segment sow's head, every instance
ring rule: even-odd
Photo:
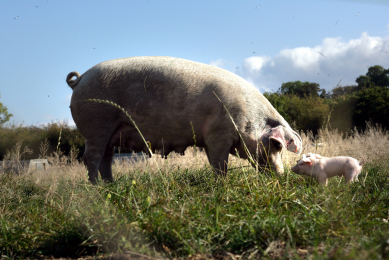
[[[300,136],[294,131],[291,128],[282,126],[272,127],[268,127],[262,135],[260,141],[262,144],[262,150],[268,155],[257,158],[260,164],[265,164],[270,163],[270,164],[277,174],[283,174],[284,170],[281,158],[281,152],[283,148],[295,153],[300,154],[302,150],[302,141]]]

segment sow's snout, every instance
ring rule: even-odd
[[[300,136],[295,131],[290,128],[285,128],[287,129],[284,129],[285,134],[286,146],[285,148],[289,151],[299,154],[301,154],[302,148],[302,140]]]

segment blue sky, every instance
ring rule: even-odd
[[[24,1],[2,1],[0,8],[0,100],[13,115],[11,121],[18,124],[39,125],[58,120],[67,120],[69,124],[74,124],[69,109],[72,91],[65,82],[67,74],[72,71],[83,73],[91,67],[103,61],[118,58],[136,56],[173,56],[221,67],[241,76],[250,82],[262,92],[277,90],[283,82],[299,80],[319,83],[321,87],[330,90],[340,82],[341,85],[352,84],[358,76],[366,73],[368,66],[379,65],[389,69],[389,1],[330,1],[326,0],[306,1],[265,1],[261,0],[185,1],[154,0],[112,1],[73,1],[33,0]]]

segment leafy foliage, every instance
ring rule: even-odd
[[[264,93],[264,95],[284,118],[287,121],[292,123],[296,129],[301,130],[306,132],[311,131],[315,134],[317,134],[318,129],[322,128],[325,124],[329,115],[330,106],[322,99],[317,96],[316,97],[312,96],[301,97],[291,94],[283,95],[279,93]]]
[[[360,90],[360,88],[356,85],[349,85],[345,86],[338,86],[333,89],[332,89],[331,93],[332,92],[330,96],[331,96],[332,99],[335,99],[339,97],[344,97],[352,94]]]
[[[0,125],[1,125],[9,121],[9,120],[13,115],[9,113],[8,114],[8,110],[6,106],[4,106],[0,101]]]
[[[369,67],[368,71],[365,76],[362,75],[357,78],[356,81],[358,83],[358,87],[359,89],[368,88],[376,86],[387,88],[389,87],[389,69],[384,69],[382,66],[376,65],[374,66]]]
[[[358,101],[358,98],[356,94],[351,94],[347,95],[336,95],[331,99],[326,100],[326,102],[330,108],[329,120],[330,118],[328,127],[330,127],[333,129],[337,129],[342,132],[346,132],[350,133],[354,129],[355,123],[353,119],[355,111],[355,107]],[[363,125],[366,125],[366,122],[363,122]]]
[[[279,90],[280,93],[284,95],[295,95],[301,98],[308,97],[324,97],[326,93],[325,89],[320,89],[320,85],[316,83],[296,81],[292,82],[283,83]],[[320,96],[319,92],[321,92]]]
[[[363,89],[358,92],[358,101],[355,108],[355,113],[353,119],[354,123],[357,128],[361,128],[364,126],[365,122],[370,121],[376,124],[379,124],[388,129],[389,127],[389,87],[385,88],[377,86],[372,87]]]
[[[72,148],[73,147],[79,150],[80,156],[79,154],[79,158],[83,153],[85,149],[85,140],[81,134],[76,128],[68,126],[67,124],[51,123],[43,128],[45,132],[51,147],[56,149],[60,149],[65,155],[69,155]]]
[[[367,73],[358,77],[356,80],[357,85],[338,86],[328,93],[316,83],[296,81],[283,83],[279,90],[275,93],[264,93],[264,95],[270,102],[287,121],[295,125],[296,130],[308,131],[312,131],[315,135],[321,127],[330,127],[345,132],[351,133],[355,127],[359,130],[365,130],[367,122],[381,125],[386,128],[389,128],[389,120],[387,120],[389,113],[389,69],[385,69],[381,66],[377,65],[369,68]]]
[[[19,142],[23,142],[23,146],[27,146],[33,150],[33,154],[23,159],[38,158],[40,152],[39,148],[42,142],[47,138],[49,143],[48,153],[56,151],[58,147],[65,155],[69,155],[72,147],[79,150],[79,158],[81,157],[85,149],[85,140],[77,129],[68,125],[65,123],[56,123],[54,122],[49,124],[40,126],[26,126],[14,124],[11,124],[0,126],[0,159]]]

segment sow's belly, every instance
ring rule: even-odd
[[[109,144],[111,146],[118,146],[127,147],[136,152],[143,152],[148,153],[148,148],[146,142],[153,152],[158,151],[164,155],[168,155],[172,151],[183,154],[187,147],[195,144],[199,147],[204,147],[204,135],[202,130],[205,128],[196,122],[186,121],[182,123],[178,122],[179,120],[170,121],[165,119],[165,122],[160,121],[158,124],[156,123],[138,120],[139,123],[137,125],[141,133],[133,126],[123,122],[114,132],[110,139]],[[201,127],[195,127],[196,124]],[[138,122],[134,118],[135,123]]]

